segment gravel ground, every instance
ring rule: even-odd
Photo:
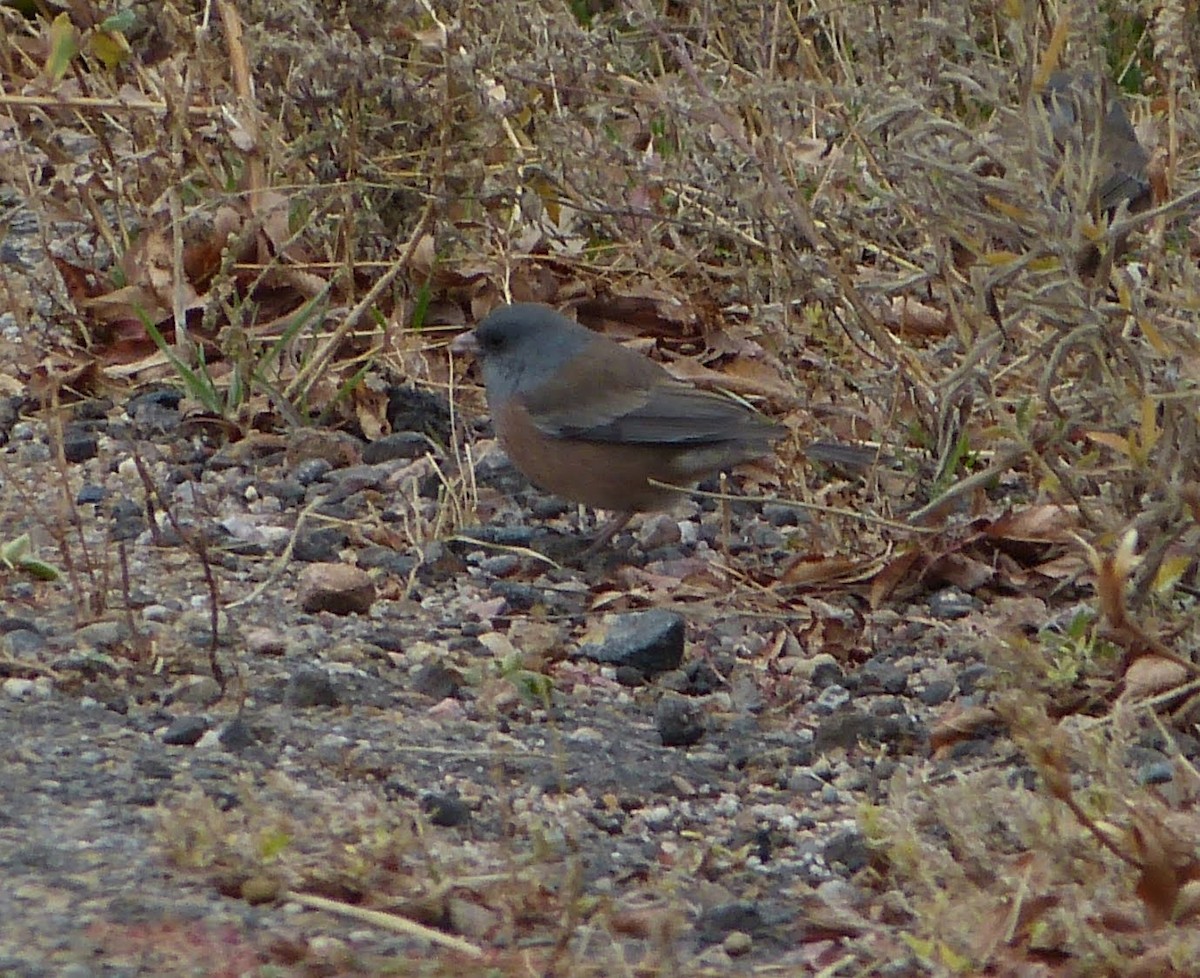
[[[542,960],[572,973],[739,973],[762,965],[806,974],[843,958],[882,975],[922,971],[895,935],[910,919],[902,898],[871,882],[874,854],[858,821],[865,807],[884,802],[897,774],[916,784],[957,774],[1020,787],[1029,777],[986,723],[932,760],[928,737],[940,714],[983,703],[992,668],[975,653],[999,613],[953,590],[934,593],[920,607],[871,613],[851,588],[816,596],[733,585],[770,577],[810,528],[782,507],[735,507],[733,544],[721,552],[719,515],[689,503],[680,518],[651,518],[587,566],[553,566],[520,548],[570,555],[582,547],[574,513],[528,489],[498,453],[483,453],[480,498],[494,502],[494,517],[477,534],[507,547],[456,540],[396,547],[398,528],[437,515],[437,478],[401,435],[362,461],[362,447],[332,434],[209,450],[186,428],[174,394],[159,389],[118,405],[81,403],[64,431],[65,467],[55,463],[47,428],[10,411],[0,458],[0,537],[31,533],[40,557],[70,573],[58,584],[2,573],[0,721],[6,787],[0,823],[0,975],[404,974],[417,962]],[[412,935],[309,905],[305,894],[390,913],[429,929]],[[205,561],[219,587],[223,610],[214,651]],[[153,534],[132,444],[159,497]],[[330,569],[355,563],[349,582]]]

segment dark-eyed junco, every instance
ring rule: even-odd
[[[1112,213],[1125,201],[1131,213],[1146,209],[1151,204],[1151,187],[1146,175],[1149,156],[1140,143],[1123,106],[1106,79],[1088,71],[1060,71],[1051,73],[1041,93],[1041,101],[1047,113],[1052,139],[1058,151],[1088,160],[1094,151],[1097,157],[1096,183],[1093,196],[1102,211]]]
[[[618,519],[601,533],[588,552],[605,545],[635,512],[668,507],[679,493],[651,484],[650,480],[689,487],[706,476],[769,453],[771,443],[783,430],[732,399],[676,380],[659,364],[541,305],[525,303],[500,307],[452,345],[456,352],[472,351],[479,361],[497,436],[517,468],[539,487],[575,502],[618,512]]]

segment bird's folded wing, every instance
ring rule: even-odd
[[[651,386],[579,385],[572,392],[544,390],[541,396],[524,400],[528,413],[538,429],[552,436],[597,442],[635,444],[698,445],[748,440],[768,444],[775,431],[770,424],[728,398],[673,381],[660,379]]]

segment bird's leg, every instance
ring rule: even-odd
[[[609,544],[616,534],[626,526],[635,513],[631,511],[618,514],[615,518],[602,528],[594,540],[581,555],[581,560],[586,560],[592,557]]]

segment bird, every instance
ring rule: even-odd
[[[518,470],[539,488],[573,502],[618,514],[583,554],[587,558],[606,546],[637,512],[667,509],[681,496],[683,490],[654,484],[688,487],[717,472],[768,454],[784,430],[744,404],[673,378],[662,365],[574,321],[550,307],[535,303],[516,303],[499,307],[451,344],[454,352],[475,354],[498,440]]]
[[[1093,140],[1098,158],[1093,200],[1110,217],[1124,202],[1131,214],[1147,209],[1152,203],[1151,187],[1146,174],[1150,156],[1142,146],[1124,108],[1107,79],[1088,71],[1057,70],[1050,74],[1041,93],[1041,103],[1048,117],[1051,139],[1059,154],[1089,159],[1093,151]]]

